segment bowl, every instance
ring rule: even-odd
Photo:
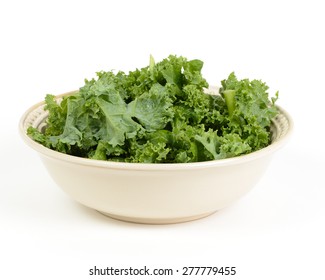
[[[27,127],[32,126],[40,130],[44,128],[48,114],[44,109],[44,101],[28,109],[21,118],[19,125],[20,134],[25,142],[38,153],[50,175],[59,187],[72,198],[82,204],[110,217],[120,220],[139,223],[158,224],[176,223],[194,220],[207,216],[233,203],[252,189],[260,179],[267,168],[273,155],[287,142],[292,131],[293,123],[291,118],[287,112],[278,106],[279,114],[273,119],[271,127],[272,141],[270,145],[256,152],[232,158],[202,162],[190,163],[156,164],[112,162],[88,159],[64,154],[47,148],[31,139],[26,133]],[[57,96],[58,99],[73,92]]]

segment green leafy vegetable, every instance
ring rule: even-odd
[[[272,118],[278,113],[275,104],[278,97],[278,92],[270,100],[267,92],[268,86],[260,80],[238,80],[234,73],[221,82],[220,94],[206,94],[209,85],[202,75],[203,62],[199,60],[190,60],[172,55],[156,64],[151,55],[149,66],[127,73],[97,72],[97,79],[85,80],[85,85],[75,94],[65,97],[59,103],[53,95],[47,95],[45,99],[46,105],[45,109],[49,111],[46,128],[43,133],[31,127],[27,131],[31,138],[49,148],[67,154],[99,160],[152,163],[179,163],[215,160],[238,156],[258,150],[270,144],[270,127]]]

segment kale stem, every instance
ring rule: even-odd
[[[149,67],[151,74],[153,70],[153,69],[155,65],[155,63],[154,59],[152,55],[150,55]]]
[[[232,116],[233,112],[235,109],[235,90],[225,90],[223,93],[226,103],[228,110],[230,116]]]

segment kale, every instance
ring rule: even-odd
[[[209,85],[202,75],[203,62],[172,55],[156,64],[151,56],[150,63],[147,67],[131,71],[127,74],[123,72],[98,72],[96,79],[86,80],[84,85],[74,94],[65,97],[58,103],[54,95],[46,95],[45,102],[49,114],[45,131],[41,132],[31,126],[27,132],[31,138],[49,148],[66,154],[100,160],[151,163],[177,163],[206,161],[233,157],[253,152],[269,145],[271,140],[270,129],[271,121],[278,113],[275,103],[277,97],[269,99],[267,85],[259,80],[238,80],[233,72],[222,83],[218,94],[208,93]]]

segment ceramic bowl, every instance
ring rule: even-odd
[[[26,131],[30,125],[41,130],[45,124],[47,113],[44,109],[44,101],[35,105],[25,112],[20,121],[19,128],[23,140],[38,153],[49,173],[58,186],[73,199],[110,217],[121,220],[140,223],[160,224],[184,222],[201,218],[209,215],[233,203],[252,189],[266,170],[274,153],[286,143],[291,133],[293,124],[291,118],[286,111],[279,107],[279,114],[272,122],[272,143],[267,147],[255,152],[242,156],[226,159],[194,163],[158,164],[126,163],[94,160],[76,157],[57,152],[40,145],[27,136]]]

